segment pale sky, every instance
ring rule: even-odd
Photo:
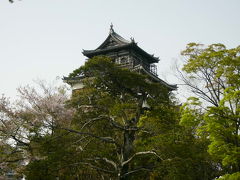
[[[34,79],[43,79],[51,81],[58,77],[66,76],[71,72],[83,64],[86,58],[82,54],[82,49],[95,49],[104,41],[109,32],[109,27],[112,22],[117,33],[127,39],[134,37],[139,46],[149,53],[160,57],[160,61],[158,65],[158,71],[159,77],[172,84],[178,84],[177,80],[173,77],[174,71],[172,68],[175,62],[179,62],[181,58],[180,53],[189,42],[196,42],[205,44],[220,43],[225,44],[229,49],[240,45],[240,0],[25,0],[17,1],[12,4],[5,0],[0,0],[0,93],[14,98],[16,95],[16,88],[21,85],[32,84]]]

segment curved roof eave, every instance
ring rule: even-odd
[[[92,56],[100,54],[104,52],[107,52],[113,50],[125,48],[130,46],[137,51],[141,52],[145,56],[149,59],[151,59],[150,63],[157,63],[159,62],[159,58],[155,57],[152,55],[151,55],[138,46],[135,42],[132,42],[130,43],[117,46],[113,46],[105,49],[100,49],[98,48],[94,50],[83,50],[83,55],[88,56]]]
[[[94,50],[83,50],[82,54],[88,57],[91,57],[95,55],[98,55],[103,52],[107,52],[111,50],[121,49],[126,47],[130,47],[144,55],[149,61],[151,63],[157,63],[159,62],[159,58],[152,55],[148,53],[138,46],[136,42],[135,42],[133,38],[129,41],[124,38],[118,34],[114,31],[112,26],[111,24],[111,28],[109,34],[103,43],[98,47]],[[104,48],[104,46],[108,43],[110,38],[111,38],[117,42],[118,44],[118,45],[110,47]]]
[[[152,78],[161,83],[171,90],[172,91],[173,90],[177,90],[178,86],[177,88],[177,85],[173,85],[169,84],[161,79],[155,76],[148,71],[143,68],[142,69],[143,71]]]

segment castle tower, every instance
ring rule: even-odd
[[[93,50],[83,50],[83,54],[88,58],[92,58],[92,57],[100,55],[104,55],[109,57],[118,65],[123,68],[127,68],[134,71],[148,75],[150,80],[154,82],[158,82],[164,85],[171,91],[177,89],[177,85],[171,85],[160,79],[157,74],[157,67],[155,64],[159,62],[159,58],[149,54],[137,45],[137,44],[132,37],[129,41],[125,39],[115,32],[111,24],[109,34],[105,40],[100,46]],[[64,77],[64,81],[72,86],[72,90],[82,89],[81,78],[70,78]]]

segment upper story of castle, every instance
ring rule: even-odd
[[[114,63],[118,64],[120,68],[127,68],[134,71],[148,75],[148,76],[151,81],[160,83],[167,87],[171,91],[177,89],[177,86],[169,84],[158,77],[157,72],[157,68],[156,63],[159,63],[159,58],[152,55],[148,53],[138,46],[138,45],[132,37],[129,41],[125,39],[114,31],[112,24],[110,27],[110,31],[107,37],[102,44],[95,49],[91,50],[83,50],[83,55],[89,58],[100,55],[108,56],[112,59]],[[78,89],[82,87],[80,81],[80,77],[73,78],[69,78],[65,77],[64,81],[71,85],[73,89]]]
[[[105,55],[113,59],[114,62],[122,67],[123,67],[136,70],[142,68],[148,72],[155,76],[157,76],[157,67],[155,63],[159,63],[159,58],[149,54],[137,45],[137,44],[132,37],[130,40],[127,40],[122,37],[114,31],[113,26],[114,25],[111,25],[109,34],[105,40],[100,46],[93,50],[83,50],[83,55],[84,55],[89,58],[91,58],[94,56],[101,55]]]

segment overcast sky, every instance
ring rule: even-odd
[[[180,61],[180,53],[189,42],[197,42],[205,44],[220,43],[225,44],[229,49],[240,45],[240,0],[25,0],[17,1],[12,4],[5,0],[0,0],[0,94],[4,93],[7,96],[16,97],[16,88],[21,85],[32,84],[34,79],[44,79],[48,81],[52,81],[57,77],[67,76],[69,73],[83,64],[86,58],[81,53],[83,49],[94,49],[102,43],[108,35],[111,22],[113,23],[115,31],[122,36],[127,39],[134,37],[139,46],[151,54],[159,56],[161,60],[158,65],[158,76],[172,84],[178,83],[172,74],[174,73],[171,67],[176,63]]]

